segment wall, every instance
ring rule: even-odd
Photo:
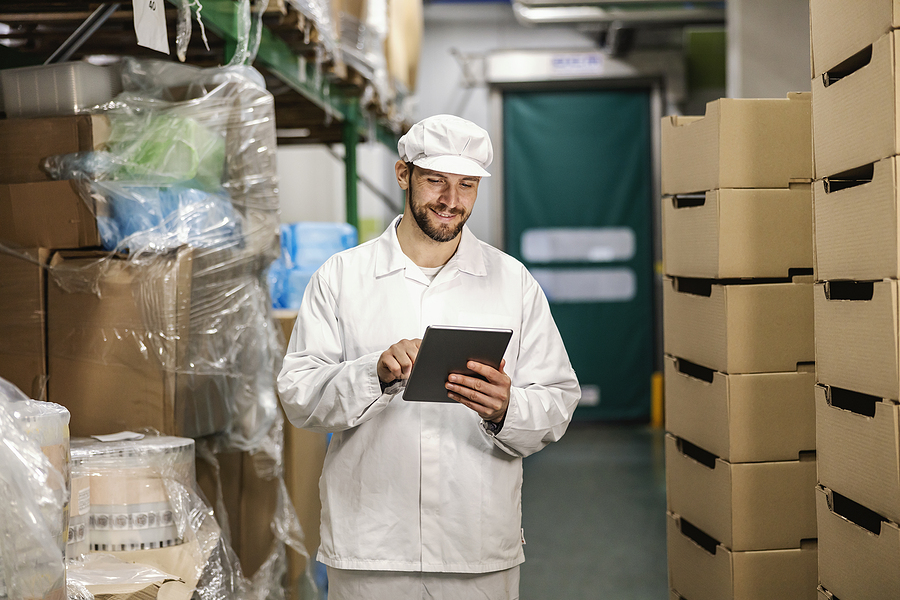
[[[810,91],[810,45],[808,0],[727,0],[728,74],[727,88],[729,97],[744,98],[783,97],[790,91]]]

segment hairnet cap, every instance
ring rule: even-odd
[[[398,149],[401,160],[429,170],[468,176],[490,177],[485,168],[491,163],[493,156],[492,145],[488,134],[484,129],[469,121],[453,115],[442,114],[429,117],[415,124],[398,142]]]

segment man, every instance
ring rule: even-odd
[[[330,600],[448,598],[518,599],[519,565],[524,560],[521,521],[522,458],[563,436],[581,392],[546,301],[537,283],[519,262],[477,239],[465,226],[493,153],[488,133],[471,122],[449,115],[437,115],[415,125],[400,139],[395,178],[406,194],[405,212],[377,239],[333,256],[313,277],[306,290],[278,383],[285,412],[294,426],[332,433],[321,481],[322,515],[319,560],[328,566]],[[514,332],[499,370],[471,361],[468,367],[485,378],[451,375],[446,385],[448,396],[459,403],[409,402],[401,395],[427,325],[508,327]]]

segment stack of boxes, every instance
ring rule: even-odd
[[[229,493],[218,506],[227,507],[244,576],[253,576],[260,567],[281,566],[253,583],[265,593],[281,595],[286,564],[284,531],[297,532],[291,502],[283,497],[285,469],[292,469],[302,457],[285,457],[283,431],[275,393],[275,377],[283,350],[265,279],[266,266],[278,255],[278,208],[273,97],[251,78],[197,70],[186,84],[170,83],[164,88],[150,80],[115,108],[95,114],[0,119],[0,285],[0,374],[32,398],[52,400],[70,410],[73,437],[152,429],[165,435],[210,440],[210,446],[224,450],[211,461],[226,466],[221,476],[204,461],[197,462],[198,478],[211,502]],[[172,122],[193,128],[173,132],[179,139],[142,135]],[[186,136],[201,131],[211,143],[205,158]],[[97,165],[118,164],[127,155],[129,171],[97,172]],[[194,166],[197,176],[187,182],[169,177]],[[51,171],[58,180],[50,179],[45,158],[67,154]],[[213,183],[218,189],[202,195],[190,193]],[[144,198],[162,200],[161,205],[141,204]],[[109,161],[114,148],[129,150]],[[118,237],[109,237],[111,225],[119,227]],[[227,227],[219,226],[223,214],[231,220]],[[225,528],[225,511],[216,513]],[[178,186],[189,193],[170,194]],[[315,530],[318,521],[303,526]]]
[[[668,117],[662,122],[662,158],[666,436],[669,580],[672,597],[692,600],[815,599],[816,566],[814,373],[810,111],[810,94],[792,94],[786,99],[747,100],[723,99],[708,104],[705,117]]]
[[[816,498],[819,534],[819,594],[822,599],[858,600],[900,596],[900,456],[900,284],[900,92],[900,30],[900,8],[892,0],[867,0],[849,3],[838,0],[811,0],[811,20],[815,182],[814,186],[816,359],[817,365],[816,407],[819,466]]]

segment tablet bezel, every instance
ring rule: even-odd
[[[434,325],[427,327],[403,395],[404,400],[414,402],[457,402],[447,396],[448,392],[444,386],[450,373],[459,373],[476,377],[480,377],[465,366],[470,359],[486,364],[498,369],[512,337],[513,329]]]

